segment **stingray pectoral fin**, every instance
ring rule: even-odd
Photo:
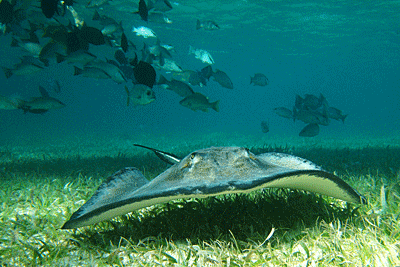
[[[336,198],[349,202],[360,204],[366,203],[366,199],[338,176],[322,170],[300,170],[292,172],[286,174],[284,173],[276,175],[271,179],[270,177],[263,183],[262,187],[275,188],[286,188],[303,190]]]
[[[98,189],[89,201],[71,216],[70,220],[66,222],[62,228],[67,229],[76,228],[100,222],[141,208],[182,198],[200,198],[235,193],[248,193],[255,190],[265,188],[287,188],[304,190],[329,196],[355,203],[366,203],[365,198],[339,177],[324,170],[310,161],[297,157],[280,153],[269,153],[258,155],[251,154],[248,149],[237,147],[212,147],[193,152],[169,168],[149,182],[145,178],[140,171],[134,168],[126,168],[116,173],[105,181]]]
[[[257,154],[257,158],[266,162],[271,163],[275,165],[287,168],[301,170],[322,170],[322,168],[321,167],[306,159],[298,157],[293,155],[281,153],[273,152],[269,152],[271,153],[266,153],[258,155]]]
[[[138,169],[131,167],[127,167],[118,171],[104,181],[99,187],[88,201],[72,215],[70,219],[62,226],[62,229],[70,229],[92,224],[106,219],[95,219],[103,212],[101,212],[104,207],[113,203],[118,203],[128,195],[145,185],[149,183],[149,182]]]
[[[339,177],[323,170],[321,167],[306,159],[298,157],[293,155],[281,153],[272,152],[263,154],[257,155],[258,159],[284,168],[288,168],[292,170],[299,170],[299,172],[295,172],[289,171],[290,175],[283,173],[275,175],[275,177],[265,184],[265,187],[276,187],[298,189],[326,195],[354,203],[366,203],[366,199]]]

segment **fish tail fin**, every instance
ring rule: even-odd
[[[29,20],[30,32],[34,32],[33,33],[37,30],[41,28],[36,24],[30,21]]]
[[[127,106],[129,106],[130,98],[130,94],[129,90],[127,86],[125,86],[125,90],[127,94]]]
[[[79,67],[74,66],[74,76],[79,75],[83,73],[83,69],[77,68]]]
[[[5,75],[7,79],[11,77],[13,74],[12,69],[7,68],[3,67],[3,70]]]
[[[188,53],[189,55],[193,53],[194,52],[194,48],[190,45],[189,46],[189,52]]]
[[[138,64],[138,57],[135,51],[135,57],[129,61],[129,64],[132,66],[136,67]]]
[[[217,112],[219,112],[219,101],[221,100],[218,100],[212,103],[210,104],[212,104],[212,108]]]
[[[320,93],[319,100],[320,103],[325,106],[328,106],[327,100],[326,99],[322,93]]]
[[[9,46],[14,47],[19,47],[19,42],[14,36],[12,39],[11,45]]]
[[[196,28],[196,30],[199,30],[201,27],[201,23],[199,19],[197,19]]]
[[[50,97],[47,91],[43,86],[39,85],[39,92],[41,93],[42,97]]]
[[[167,84],[168,80],[162,75],[161,74],[158,82],[158,84]]]
[[[86,5],[86,7],[90,7],[92,0],[90,0]]]
[[[65,56],[61,54],[56,52],[55,55],[56,53],[56,59],[57,63],[60,63],[64,61],[66,57],[67,56]]]
[[[297,114],[297,110],[294,106],[292,113],[293,118],[293,122],[297,121],[296,120]]]
[[[160,66],[164,66],[165,62],[165,58],[162,53],[160,53],[159,60]]]
[[[253,82],[253,77],[250,76],[250,86]]]
[[[15,107],[16,105],[17,109],[19,109],[23,110],[23,113],[26,114],[30,109],[29,105],[27,105],[26,101],[25,101],[21,99],[16,99],[15,102]]]
[[[343,115],[341,118],[341,119],[344,124],[345,119],[347,118],[348,114],[347,115]]]
[[[95,12],[92,18],[92,20],[100,20],[101,16],[100,18],[100,15],[96,9]]]
[[[160,55],[164,56],[164,58],[166,54],[168,56],[166,57],[172,58],[172,56],[170,52],[166,49],[161,49],[161,51]]]
[[[24,109],[25,105],[25,101],[21,99],[17,98],[13,100],[13,105],[18,109]]]
[[[47,68],[49,65],[49,60],[45,58],[39,58],[39,59]]]

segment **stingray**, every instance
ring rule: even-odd
[[[321,194],[358,204],[366,203],[365,198],[339,177],[322,169],[322,168],[307,160],[296,156],[280,153],[267,153],[255,155],[246,148],[240,147],[213,147],[194,151],[182,159],[172,154],[151,148],[137,145],[151,150],[160,158],[172,166],[156,177],[152,181],[148,181],[138,169],[133,167],[127,167],[118,171],[103,182],[88,201],[74,213],[68,221],[63,225],[61,229],[71,229],[90,225],[122,215],[144,207],[177,199],[190,198],[203,198],[225,194],[238,193],[245,193],[264,188],[286,188],[303,190]]]

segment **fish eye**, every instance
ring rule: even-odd
[[[149,97],[151,95],[151,91],[148,91],[147,94]]]

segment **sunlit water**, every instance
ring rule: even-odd
[[[298,142],[315,143],[343,139],[384,140],[388,143],[397,138],[400,118],[399,67],[400,28],[398,20],[399,1],[200,1],[172,1],[173,10],[165,13],[174,23],[162,24],[141,21],[139,16],[131,12],[137,10],[137,1],[113,1],[98,11],[123,22],[124,31],[140,51],[144,40],[131,32],[132,26],[146,26],[154,30],[162,42],[174,46],[173,59],[184,69],[198,70],[207,65],[188,54],[189,45],[209,51],[216,62],[213,68],[222,70],[228,74],[234,85],[234,90],[224,88],[211,79],[206,87],[192,87],[195,91],[203,93],[212,101],[220,100],[220,111],[196,112],[179,105],[181,98],[172,92],[155,86],[156,101],[146,106],[127,107],[124,86],[109,80],[97,80],[73,75],[73,66],[64,63],[54,64],[35,75],[6,77],[0,73],[1,90],[0,94],[28,99],[39,95],[38,86],[42,85],[48,89],[51,96],[58,98],[67,105],[64,109],[52,110],[43,115],[25,114],[20,110],[0,110],[0,140],[2,145],[45,144],[56,146],[62,140],[73,142],[80,140],[91,142],[97,138],[113,140],[138,140],[151,143],[155,140],[172,143],[195,142],[202,138],[213,140],[210,145],[226,144],[226,137],[239,145],[292,139]],[[277,107],[293,108],[295,95],[314,94],[324,94],[331,106],[337,107],[349,116],[344,123],[332,120],[329,126],[321,126],[320,134],[310,141],[297,136],[305,124],[279,117],[272,110]],[[10,47],[11,35],[0,36],[0,65],[10,67],[19,62],[19,57],[27,53]],[[196,18],[215,20],[222,29],[214,31],[196,30]],[[115,49],[107,46],[93,47],[89,51],[104,59],[111,59]],[[251,76],[258,72],[264,73],[271,83],[265,87],[249,85]],[[75,3],[74,7],[90,26],[94,10]],[[261,120],[268,120],[271,132],[262,134],[260,124]],[[60,94],[52,91],[55,79],[63,86]],[[128,56],[133,57],[134,52],[131,48]]]

